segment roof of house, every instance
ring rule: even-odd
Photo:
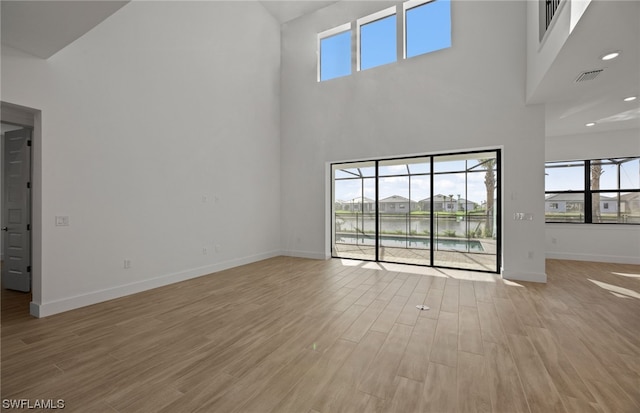
[[[390,203],[405,202],[409,202],[410,200],[407,198],[401,196],[393,195],[392,196],[379,200],[380,203]],[[416,201],[411,201],[413,202],[415,202]]]
[[[621,194],[620,198],[625,201],[638,200],[640,200],[640,192],[631,192],[629,193]]]
[[[358,204],[363,202],[367,203],[371,203],[375,201],[374,200],[367,197],[359,197],[346,201],[336,201],[339,202],[347,204]]]
[[[584,202],[584,193],[560,193],[558,194],[554,194],[546,196],[545,200],[546,202],[551,201],[565,201]],[[616,201],[618,198],[601,195],[600,198],[601,201]]]

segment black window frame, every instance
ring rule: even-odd
[[[636,161],[640,162],[640,156],[630,156],[628,157],[618,157],[564,161],[553,161],[545,162],[545,171],[550,165],[561,164],[553,167],[563,167],[562,163],[571,163],[582,162],[584,167],[584,190],[557,190],[547,191],[545,187],[545,201],[546,203],[549,195],[568,194],[582,194],[583,210],[582,219],[573,221],[569,220],[562,221],[556,220],[549,220],[547,216],[547,212],[545,207],[545,224],[594,224],[617,225],[640,225],[640,222],[620,222],[621,206],[620,200],[622,193],[640,193],[640,184],[635,188],[625,188],[621,187],[620,172],[620,165],[626,162],[632,161]],[[605,222],[594,220],[593,207],[593,201],[594,195],[601,194],[613,194],[617,194],[618,201],[616,211],[618,215],[618,221],[614,222]],[[606,163],[607,161],[618,165],[617,188],[593,189],[591,184],[592,176],[592,166],[601,163]]]

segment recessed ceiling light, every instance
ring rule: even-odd
[[[614,59],[620,55],[622,53],[619,51],[615,51],[606,54],[601,57],[601,61],[602,60],[606,61]]]
[[[629,102],[635,100],[636,100],[637,97],[635,96],[629,96],[631,97],[627,97],[623,99],[625,102]]]
[[[586,123],[585,126],[590,127],[592,127],[596,125],[596,123],[594,122],[589,122],[591,123]]]

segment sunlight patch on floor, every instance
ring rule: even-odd
[[[617,272],[612,272],[612,274],[626,277],[633,278],[640,278],[640,274],[623,273]]]
[[[640,299],[640,293],[633,290],[617,286],[592,279],[587,279],[596,285],[602,288],[611,292],[620,294],[638,299]]]
[[[358,266],[362,264],[363,262],[364,261],[349,259],[341,259],[341,263],[343,266],[347,266],[349,267],[354,266]]]

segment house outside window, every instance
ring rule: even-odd
[[[625,224],[640,224],[640,157],[622,157],[616,158],[563,161],[546,162],[545,167],[545,222],[550,223]]]

